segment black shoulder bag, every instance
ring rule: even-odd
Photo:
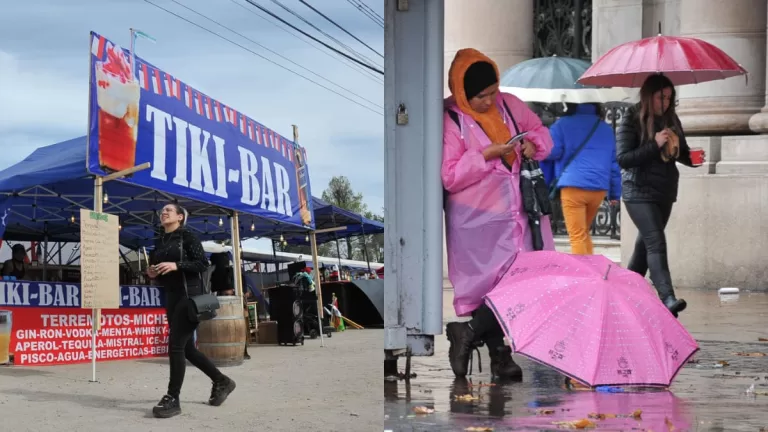
[[[559,176],[555,178],[550,188],[549,196],[552,201],[558,198],[559,192],[558,184],[560,179],[567,169],[568,167],[578,155],[583,148],[584,148],[596,131],[599,125],[602,120],[598,118],[593,127],[587,136],[584,140],[574,152],[570,157],[564,166]]]
[[[186,275],[181,269],[177,269],[182,273],[183,282],[185,291],[190,302],[189,319],[192,323],[197,323],[215,318],[217,315],[217,311],[220,307],[219,301],[215,295],[211,294],[210,287],[210,275],[215,266],[210,266],[205,272],[198,274],[200,279],[200,285],[202,294],[190,297],[188,289]],[[180,261],[183,261],[184,256],[183,237],[180,240]]]

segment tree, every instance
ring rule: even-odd
[[[333,176],[329,182],[327,189],[322,192],[322,199],[332,205],[360,214],[364,214],[367,210],[367,206],[363,201],[363,197],[362,193],[355,193],[348,178],[344,176]],[[354,252],[356,240],[350,238],[345,240],[339,240],[340,244],[344,243],[345,247],[346,257],[341,258],[354,259]]]
[[[376,262],[383,263],[384,261],[383,251],[384,243],[384,238],[383,234],[376,234],[372,235],[360,236],[365,238],[365,241],[359,241],[358,255],[354,258],[365,262],[367,251],[367,257],[370,262]],[[381,222],[384,222],[384,217],[369,211],[365,211],[364,216],[369,219]]]

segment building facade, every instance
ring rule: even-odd
[[[707,166],[696,169],[682,167],[679,197],[667,229],[667,234],[673,279],[678,286],[715,289],[726,286],[757,290],[767,289],[768,268],[763,264],[762,249],[768,246],[768,99],[766,93],[766,26],[768,22],[768,0],[731,0],[726,2],[714,0],[445,0],[444,73],[445,77],[457,49],[472,47],[483,51],[496,61],[502,71],[523,60],[554,54],[595,60],[616,45],[659,34],[700,38],[720,47],[749,71],[748,79],[741,77],[678,88],[679,104],[677,109],[691,146],[703,147],[709,157]],[[627,262],[635,241],[636,229],[622,209],[621,239],[622,261]],[[444,257],[444,274],[448,270]]]

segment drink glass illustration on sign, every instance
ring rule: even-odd
[[[309,210],[308,196],[307,191],[307,182],[308,184],[306,165],[302,156],[301,148],[295,147],[295,165],[297,181],[301,220],[304,225],[309,226],[312,220],[312,216]]]
[[[5,310],[0,310],[0,364],[8,364],[10,361],[10,342],[12,330],[12,312]]]
[[[107,42],[106,53],[106,60],[95,63],[96,84],[98,111],[99,165],[107,171],[120,171],[131,168],[135,165],[140,93],[140,86],[131,70],[130,61],[119,46]]]

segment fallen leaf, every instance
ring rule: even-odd
[[[478,400],[479,400],[479,398],[470,394],[455,396],[455,401],[468,402]]]
[[[642,416],[642,410],[636,410],[630,415],[633,419],[637,420],[641,420],[642,419],[641,414]]]
[[[745,352],[736,352],[738,353],[733,353],[733,355],[745,357],[764,357],[767,355],[766,353],[758,352],[749,353]]]
[[[469,427],[465,429],[465,431],[472,432],[492,432],[493,430],[493,428],[489,427],[485,427],[479,426],[481,427]]]
[[[768,342],[768,338],[761,338],[763,337],[759,338],[758,337],[758,341],[763,342]]]
[[[597,426],[595,423],[587,419],[578,420],[559,422],[553,422],[554,425],[571,429],[582,429],[593,428]]]
[[[675,427],[667,417],[665,417],[665,425],[667,426],[668,432],[673,432],[677,429]]]
[[[554,409],[546,408],[541,408],[536,411],[537,416],[538,415],[550,415],[555,413],[555,411]]]
[[[725,366],[729,366],[729,363],[727,361],[721,360],[716,363],[720,365],[721,365],[725,367]]]
[[[589,415],[588,413],[588,418],[600,420],[613,419],[619,417],[615,414],[606,414],[594,413],[590,413]]]
[[[424,406],[417,406],[413,408],[413,412],[416,414],[431,414],[435,412],[435,410]]]

